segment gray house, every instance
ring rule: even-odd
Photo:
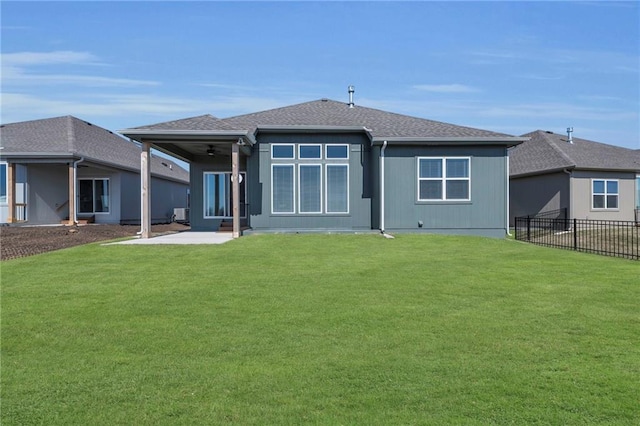
[[[507,229],[508,187],[507,148],[522,142],[524,138],[402,115],[326,99],[218,120],[209,115],[123,130],[122,134],[142,143],[143,163],[151,146],[190,162],[191,191],[190,222],[193,230],[217,230],[227,223],[232,224],[237,237],[242,226],[258,232],[367,231],[454,233],[502,237]],[[145,231],[143,211],[143,236]]]
[[[5,223],[19,222],[33,224],[74,223],[85,221],[100,223],[140,223],[140,147],[109,131],[71,116],[59,117],[0,125],[0,222]],[[170,160],[155,156],[150,159],[154,198],[150,220],[154,222],[165,222],[170,221],[174,208],[187,207],[189,182],[188,172]]]
[[[565,135],[540,130],[523,135],[531,139],[510,150],[510,223],[514,223],[514,217],[532,215],[543,212],[567,208],[568,218],[602,220],[616,220],[631,221],[635,220],[635,210],[640,208],[640,151],[605,144],[573,137],[570,131]]]

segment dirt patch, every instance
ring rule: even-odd
[[[34,255],[41,253],[95,242],[106,241],[124,237],[133,237],[140,231],[140,225],[113,225],[92,224],[88,225],[72,226],[0,226],[0,260],[5,260]],[[167,233],[180,232],[190,230],[189,226],[176,223],[152,225],[151,232],[156,235]]]

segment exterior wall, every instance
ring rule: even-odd
[[[570,194],[570,176],[563,172],[549,174],[510,179],[510,212],[509,223],[512,227],[515,222],[515,217],[534,215],[541,212],[556,210],[563,208],[567,208],[571,217]]]
[[[173,209],[187,207],[187,199],[188,185],[164,179],[152,177],[151,182],[151,217],[152,223],[169,223],[173,214]],[[140,198],[138,195],[138,201],[135,205],[137,205],[138,219],[140,210]],[[127,206],[127,210],[136,210],[133,205]],[[135,175],[139,185],[140,180],[139,175]],[[123,214],[126,208],[123,205]],[[138,194],[141,192],[138,189]]]
[[[217,156],[214,158],[203,156],[197,158],[190,166],[191,201],[190,210],[190,226],[193,231],[217,231],[223,219],[216,219],[204,218],[204,172],[231,172],[231,157]],[[240,172],[247,172],[247,164],[257,153],[255,148],[250,158],[240,153]],[[250,200],[250,194],[253,189],[253,183],[248,172],[247,175],[247,196]]]
[[[610,220],[635,221],[636,189],[636,173],[612,172],[605,172],[583,171],[577,170],[572,172],[572,199],[573,211],[571,215],[572,218],[596,220]],[[592,207],[592,179],[618,179],[618,185],[619,195],[618,199],[619,205],[619,209],[603,210],[594,210]]]
[[[388,146],[385,153],[385,230],[391,232],[419,232],[478,235],[501,237],[505,236],[506,220],[506,181],[507,177],[506,160],[506,149],[502,147],[406,147]],[[470,201],[418,201],[418,172],[417,157],[432,157],[470,157],[471,180],[470,185]]]
[[[369,140],[362,134],[345,133],[313,134],[265,134],[260,136],[258,145],[254,146],[254,151],[248,162],[250,226],[255,230],[283,231],[338,230],[352,231],[372,229],[372,207],[371,200],[375,189],[372,184],[371,150]],[[272,214],[271,209],[271,147],[273,143],[306,144],[349,144],[349,212],[344,214]]]
[[[69,211],[68,202],[69,198],[68,183],[68,166],[65,164],[37,164],[34,163],[26,165],[28,182],[26,190],[27,196],[27,222],[30,224],[58,224],[69,215]],[[17,177],[18,182],[24,181]],[[15,201],[20,202],[18,198]]]

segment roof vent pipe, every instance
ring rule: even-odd
[[[567,141],[571,144],[573,144],[572,134],[573,132],[573,127],[568,127],[567,130],[568,139]]]
[[[348,87],[349,99],[349,104],[348,102],[349,108],[354,108],[353,95],[355,91],[355,87],[353,85],[349,85]]]

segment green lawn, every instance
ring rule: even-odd
[[[392,240],[373,235],[265,235],[247,237],[219,246],[85,246],[1,263],[1,421],[2,425],[197,424],[478,424],[582,424],[640,425],[640,262],[532,246],[511,240],[405,234]]]

